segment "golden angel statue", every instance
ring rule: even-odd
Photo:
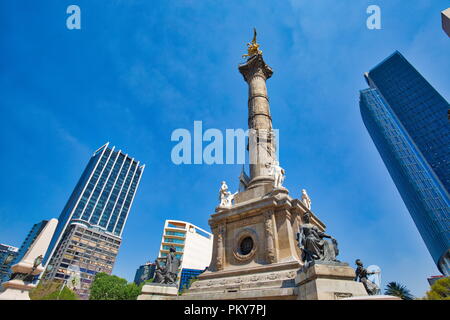
[[[255,27],[254,29],[254,35],[251,43],[247,43],[248,51],[248,53],[243,55],[243,57],[250,57],[254,55],[261,54],[263,53],[261,52],[263,51],[259,50],[259,45],[256,41],[257,34],[256,29]]]

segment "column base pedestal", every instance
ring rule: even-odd
[[[295,282],[298,287],[298,300],[340,300],[345,298],[360,297],[369,297],[362,283],[354,281],[355,276],[355,272],[353,268],[349,267],[347,263],[325,262],[316,262],[306,268],[299,270],[296,277]]]
[[[295,260],[289,262],[258,266],[247,268],[238,268],[234,270],[213,272],[207,271],[200,276],[198,280],[193,283],[189,289],[176,299],[183,300],[282,300],[296,300],[297,293],[294,280],[299,266],[299,262]]]
[[[25,282],[21,280],[10,280],[2,284],[4,290],[0,292],[0,300],[30,300],[29,292],[37,286]]]
[[[176,285],[171,285],[155,283],[155,284],[151,283],[143,286],[141,293],[142,294],[138,296],[137,300],[174,300],[178,295],[178,289]]]

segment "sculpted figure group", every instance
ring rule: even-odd
[[[304,214],[304,219],[303,223],[300,227],[297,236],[298,245],[302,252],[302,260],[306,269],[313,262],[341,262],[335,258],[339,253],[337,240],[325,233],[319,230],[318,227],[311,223],[311,215],[309,211]],[[363,265],[362,260],[358,259],[355,262],[357,266],[355,273],[355,281],[362,282],[366,290],[369,295],[375,295],[380,293],[380,288],[374,283],[368,279],[368,275],[376,274],[373,272],[369,272]]]
[[[170,251],[165,260],[165,264],[163,267],[160,263],[158,259],[155,260],[156,268],[153,283],[170,284],[176,284],[177,280],[178,269],[180,265],[180,261],[175,254],[176,250],[173,246],[168,250]]]

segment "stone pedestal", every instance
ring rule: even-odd
[[[41,274],[44,270],[40,260],[45,254],[47,250],[54,232],[56,228],[58,221],[57,219],[51,219],[37,237],[34,243],[24,256],[20,262],[12,266],[11,269],[13,273],[12,278],[8,281],[2,284],[4,290],[0,295],[0,300],[30,300],[29,292],[37,286],[32,283],[34,276]]]
[[[287,190],[283,188],[275,189],[270,186],[260,186],[241,192],[236,196],[234,205],[229,208],[218,208],[209,221],[214,237],[212,260],[208,270],[199,276],[189,289],[177,299],[190,300],[221,299],[225,300],[254,299],[266,300],[281,299],[297,299],[295,280],[297,272],[302,265],[300,258],[301,252],[296,243],[295,236],[302,222],[300,217],[307,209],[300,200],[290,197]],[[324,230],[324,225],[316,217],[312,215],[313,222],[320,230]]]
[[[22,280],[11,280],[3,284],[3,292],[0,293],[0,300],[30,300],[29,293],[32,289],[37,286],[26,282]]]
[[[318,263],[316,262],[308,267],[300,269],[295,279],[295,282],[298,287],[298,300],[340,300],[345,298],[360,297],[369,297],[362,283],[354,281],[355,276],[355,272],[353,268],[349,267],[347,263]]]
[[[400,298],[395,296],[385,295],[370,295],[368,296],[357,296],[341,299],[344,300],[398,300],[403,300]]]
[[[176,285],[172,285],[153,283],[149,283],[151,284],[144,285],[141,292],[141,295],[138,296],[137,300],[172,300],[178,296],[178,289]]]
[[[279,299],[290,300],[296,299],[296,289],[294,280],[300,264],[297,261],[282,263],[278,263],[262,266],[258,266],[254,265],[229,271],[211,272],[206,272],[202,274],[200,280],[194,282],[189,289],[181,296],[177,299],[186,300],[244,300],[248,299],[255,300],[275,300]]]

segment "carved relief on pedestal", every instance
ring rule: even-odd
[[[263,283],[269,283],[275,281],[294,280],[297,274],[297,270],[290,270],[292,271],[278,272],[274,272],[250,275],[246,276],[240,276],[230,277],[226,279],[215,280],[197,281],[192,284],[191,288],[200,289],[200,290],[205,289],[227,285],[235,285],[241,287],[241,288],[245,286],[250,287]]]
[[[269,280],[274,280],[278,279],[279,275],[276,273],[272,273],[268,275],[267,278]]]
[[[275,263],[276,261],[276,255],[274,243],[274,239],[273,214],[273,210],[269,210],[271,211],[268,211],[264,214],[265,218],[265,227],[266,243],[267,261],[270,263]]]
[[[224,241],[226,229],[226,227],[225,223],[218,225],[217,230],[217,251],[216,264],[216,268],[217,270],[221,270],[223,269],[224,261]]]
[[[254,275],[250,277],[250,281],[252,282],[256,282],[256,281],[260,280],[260,277],[256,275]]]

